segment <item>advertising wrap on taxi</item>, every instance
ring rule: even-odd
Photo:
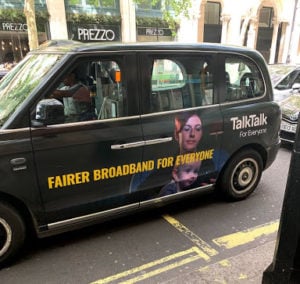
[[[83,184],[92,183],[101,185],[105,180],[114,179],[129,176],[129,184],[123,186],[128,188],[129,193],[137,192],[146,188],[145,184],[150,183],[154,180],[162,173],[170,179],[158,190],[153,191],[153,197],[169,195],[190,189],[199,187],[208,183],[214,183],[216,178],[218,166],[213,163],[215,148],[202,149],[200,144],[203,136],[203,125],[199,115],[195,112],[185,112],[177,114],[174,118],[174,129],[170,129],[170,133],[173,133],[173,138],[177,146],[174,147],[174,155],[130,163],[112,165],[75,172],[66,173],[59,175],[48,176],[47,179],[48,190],[55,190],[69,189],[79,188],[74,186]],[[201,166],[207,167],[201,174]],[[208,171],[213,175],[207,175]],[[206,163],[209,164],[208,168]]]
[[[141,173],[149,171],[158,170],[163,168],[174,167],[182,167],[189,164],[195,163],[199,163],[202,161],[212,159],[213,155],[214,149],[208,149],[208,150],[191,153],[182,154],[175,157],[164,157],[157,160],[151,160],[135,163],[121,165],[107,168],[95,169],[92,171],[85,171],[73,173],[70,173],[58,176],[54,176],[48,177],[48,189],[56,189],[79,184],[92,182],[93,181],[102,181],[100,180],[115,178],[127,175],[132,175]]]

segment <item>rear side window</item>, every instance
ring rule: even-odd
[[[244,58],[236,57],[227,57],[225,61],[225,65],[226,97],[226,101],[236,101],[243,100],[251,98],[263,96],[265,92],[265,86],[260,72],[256,65],[252,62]]]
[[[204,105],[209,105],[213,104],[213,75],[210,70],[211,62],[211,56],[193,56],[189,57],[183,56],[179,56],[175,58],[161,58],[153,59],[152,63],[150,104],[148,112],[152,112],[169,111],[184,108],[198,107]]]

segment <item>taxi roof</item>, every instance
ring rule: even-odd
[[[68,53],[80,53],[100,51],[132,51],[155,50],[159,51],[180,50],[210,51],[219,52],[235,52],[250,55],[259,54],[256,50],[238,46],[227,45],[215,43],[190,43],[168,42],[151,42],[129,43],[110,42],[110,43],[105,42],[105,43],[100,42],[86,43],[76,41],[68,40],[51,40],[53,41],[48,41],[43,44],[38,48],[31,52],[38,53],[47,53],[51,52]]]

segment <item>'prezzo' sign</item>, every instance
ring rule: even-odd
[[[254,114],[239,116],[233,117],[229,120],[232,122],[232,129],[235,130],[240,130],[240,132],[239,136],[242,137],[259,136],[263,134],[267,133],[267,128],[253,129],[251,128],[265,126],[268,124],[267,121],[267,117],[264,113],[260,113],[258,114]]]
[[[120,27],[118,26],[106,26],[95,24],[77,24],[79,25],[68,23],[69,29],[69,33],[71,33],[71,38],[74,40],[82,41],[86,42],[97,41],[120,41]]]
[[[0,25],[2,31],[13,31],[26,32],[28,31],[28,27],[27,24],[23,23],[16,23],[6,22],[2,22]]]

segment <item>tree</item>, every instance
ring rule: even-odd
[[[152,7],[156,7],[160,6],[163,14],[163,17],[169,25],[172,30],[175,30],[175,22],[174,20],[180,16],[184,17],[189,18],[190,10],[192,7],[192,0],[133,0],[139,5],[144,5]]]
[[[24,13],[26,17],[26,20],[28,28],[28,36],[29,46],[30,50],[36,49],[39,45],[38,40],[38,36],[36,23],[35,12],[35,5],[34,0],[23,0],[25,1],[24,6]]]

